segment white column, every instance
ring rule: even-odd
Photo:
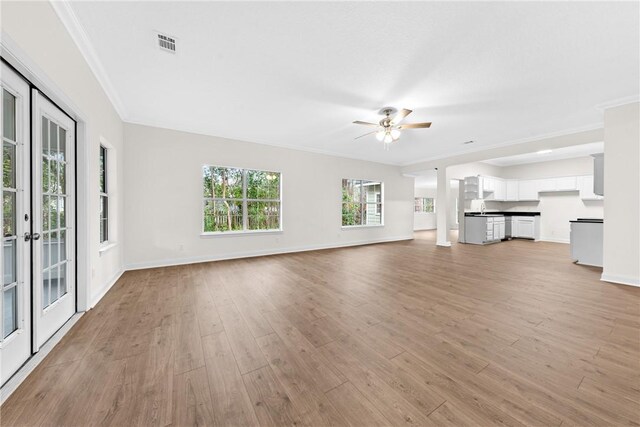
[[[603,269],[602,280],[617,283],[640,286],[640,145],[640,103],[633,103],[604,110],[604,214]]]
[[[437,171],[437,191],[436,208],[437,230],[437,245],[447,247],[451,246],[451,242],[449,240],[449,234],[448,219],[450,182],[447,176],[446,167],[439,167]]]

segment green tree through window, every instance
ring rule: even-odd
[[[277,172],[231,168],[215,166],[204,166],[203,171],[204,223],[203,232],[253,231],[266,230],[281,230],[281,174]]]
[[[347,179],[342,179],[342,226],[383,225],[382,210],[383,201],[382,194],[383,182],[374,181]]]

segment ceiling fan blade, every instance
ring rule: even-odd
[[[402,109],[394,116],[392,120],[391,119],[392,124],[396,125],[400,123],[403,119],[411,113],[412,113],[412,110],[404,109]]]
[[[425,123],[416,123],[406,124],[398,126],[399,129],[409,129],[424,128],[428,128],[430,127],[432,123],[431,122],[427,122]]]
[[[355,138],[354,139],[354,140],[357,139],[373,134],[374,134],[378,131],[376,130],[377,131],[373,131],[357,137]]]
[[[379,126],[379,124],[372,123],[368,122],[360,121],[355,121],[352,123],[357,124],[371,126]]]

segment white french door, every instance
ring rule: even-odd
[[[31,228],[30,193],[30,135],[29,86],[24,80],[3,63],[0,74],[2,103],[1,108],[2,162],[0,166],[2,178],[2,208],[0,212],[0,221],[2,225],[2,240],[0,270],[0,275],[3,279],[1,286],[0,305],[0,385],[4,384],[31,355],[31,259],[30,255],[31,247],[29,241],[25,241],[25,235],[29,236]]]
[[[33,337],[34,352],[55,333],[75,312],[75,230],[74,163],[75,122],[33,88],[33,111],[32,116],[33,130],[32,164],[33,176],[32,206],[34,211],[32,227],[34,231],[31,237],[33,244],[34,324]]]

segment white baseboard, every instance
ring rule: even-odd
[[[603,281],[613,283],[626,285],[631,286],[640,287],[640,278],[631,276],[614,275],[603,273],[600,280]]]
[[[128,264],[125,267],[125,271],[152,268],[217,261],[264,256],[300,252],[348,247],[408,240],[413,240],[413,235],[407,236],[400,236],[388,238],[358,241],[341,244],[332,243],[334,244],[315,245],[285,248],[273,250],[269,249],[254,251],[239,252],[221,255],[210,255],[153,261]]]
[[[565,239],[550,237],[540,237],[539,240],[540,241],[556,243],[570,244],[570,240],[569,239]]]
[[[118,280],[126,270],[122,268],[114,274],[105,284],[92,298],[90,308],[93,308],[104,296]]]

